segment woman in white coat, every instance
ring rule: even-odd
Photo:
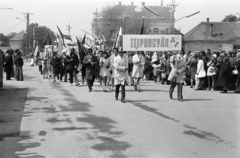
[[[115,100],[118,100],[119,90],[121,86],[121,102],[124,103],[125,103],[125,95],[126,97],[125,91],[125,87],[126,81],[128,77],[128,71],[127,73],[128,67],[128,60],[126,56],[124,56],[124,52],[123,51],[119,51],[118,56],[114,58],[114,64],[115,72],[114,77],[115,93]]]
[[[199,90],[202,89],[202,84],[203,86],[204,79],[206,75],[206,73],[204,67],[204,63],[202,59],[202,56],[200,55],[198,55],[198,62],[197,66],[196,79],[196,83],[195,90]]]
[[[133,67],[132,76],[134,79],[134,89],[139,92],[141,91],[140,88],[140,79],[144,77],[142,76],[145,74],[143,74],[145,62],[144,56],[143,56],[142,52],[138,52],[140,51],[136,52],[132,59],[133,61],[134,66]]]
[[[103,91],[106,92],[107,92],[106,87],[107,83],[107,79],[110,75],[110,69],[109,71],[110,63],[110,58],[109,60],[108,55],[106,51],[103,52],[103,57],[101,57],[99,61],[100,71],[99,76],[100,74],[100,76],[103,80],[104,88],[103,86]]]

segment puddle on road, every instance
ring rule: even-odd
[[[44,136],[48,133],[45,131],[41,131],[37,134],[40,136]]]
[[[59,122],[65,122],[72,123],[71,119],[70,118],[62,119],[58,119],[54,117],[47,119],[46,121],[53,124]]]

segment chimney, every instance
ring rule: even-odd
[[[161,5],[163,8],[163,0],[161,0]]]
[[[207,22],[209,22],[209,18],[207,18]]]
[[[134,4],[134,2],[131,2],[132,7]]]
[[[210,33],[213,38],[213,24],[210,24]]]
[[[121,1],[119,1],[119,5],[121,5]]]
[[[142,6],[145,6],[145,2],[142,2]]]

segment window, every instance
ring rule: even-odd
[[[158,28],[154,28],[154,34],[158,34],[159,30]]]

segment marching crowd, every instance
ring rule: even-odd
[[[60,56],[57,52],[49,53],[46,49],[36,57],[35,62],[39,67],[39,71],[43,76],[43,80],[53,76],[53,83],[57,80],[65,82],[69,81],[72,86],[74,81],[76,86],[80,85],[78,77],[78,73],[81,72],[82,86],[86,80],[90,92],[91,92],[96,78],[102,87],[104,92],[113,91],[115,86],[115,99],[118,100],[120,86],[122,95],[121,101],[125,103],[125,85],[132,85],[136,91],[141,92],[140,83],[140,79],[152,80],[156,83],[159,82],[162,84],[170,85],[169,96],[172,100],[172,94],[176,85],[178,89],[178,100],[183,101],[182,92],[182,85],[188,85],[196,90],[208,90],[210,91],[219,90],[223,93],[227,93],[228,90],[235,90],[234,93],[240,93],[240,52],[235,53],[213,52],[209,49],[205,51],[188,52],[184,54],[184,51],[162,52],[127,52],[119,51],[118,48],[114,48],[112,52],[102,51],[93,51],[91,47],[87,50],[87,54],[82,61],[73,47],[69,54],[65,49]],[[6,75],[6,79],[8,80],[14,75],[17,80],[23,80],[22,70],[23,60],[21,57],[21,53],[18,49],[14,52],[11,50],[6,50],[4,57],[4,64]],[[110,89],[106,87],[110,85]]]

